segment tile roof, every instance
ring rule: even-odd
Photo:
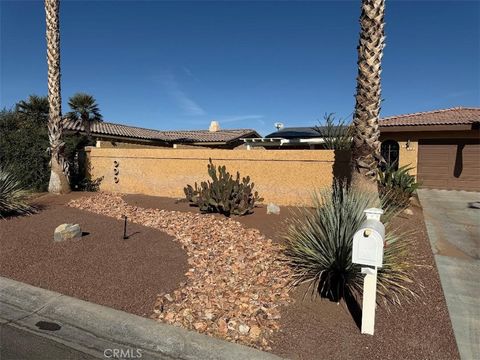
[[[159,131],[155,130],[136,127],[106,122],[93,122],[91,125],[91,133],[95,135],[107,135],[140,139],[153,140],[164,140]],[[83,132],[85,130],[80,120],[75,121],[68,119],[64,119],[63,125],[65,130],[78,131]]]
[[[156,141],[192,143],[199,142],[229,142],[240,138],[252,136],[259,137],[259,135],[255,130],[249,129],[235,129],[221,130],[214,132],[207,130],[166,131],[162,131],[106,122],[94,122],[91,126],[91,133],[94,135],[99,135],[114,136],[148,140]],[[72,131],[85,131],[81,121],[73,121],[69,119],[64,119],[64,129]]]
[[[208,131],[210,130],[197,130],[175,131],[162,131],[163,135],[167,141],[178,142],[227,142],[246,137],[254,136],[255,137],[261,137],[255,130],[251,129],[227,129],[225,130],[220,130],[213,132]]]
[[[387,117],[380,119],[380,127],[399,126],[410,126],[433,125],[453,125],[472,124],[480,121],[480,108],[455,107],[453,108],[422,112]]]

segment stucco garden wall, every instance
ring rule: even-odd
[[[255,187],[266,202],[274,202],[281,205],[294,205],[309,204],[311,190],[331,186],[334,176],[343,178],[347,175],[349,155],[345,153],[336,153],[331,150],[282,150],[268,151],[193,149],[125,149],[87,148],[92,178],[104,177],[100,190],[112,192],[135,193],[178,198],[184,197],[183,189],[185,185],[208,179],[207,166],[210,157],[216,165],[225,165],[231,173],[240,172],[241,176],[249,176],[255,183]],[[114,167],[114,161],[118,161],[118,167]],[[114,169],[118,169],[118,175],[114,175]],[[115,184],[115,176],[119,180]]]
[[[408,148],[407,147],[407,141],[398,141],[399,145],[399,166],[407,166],[412,168],[409,173],[416,176],[417,172],[418,152],[418,141],[410,141]]]

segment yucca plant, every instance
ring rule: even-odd
[[[382,197],[392,205],[402,209],[408,207],[410,198],[418,188],[420,184],[416,182],[415,176],[408,174],[413,168],[407,165],[397,168],[397,163],[392,163],[383,168],[378,170],[378,176],[377,178],[380,196]]]
[[[362,292],[363,278],[360,265],[352,263],[352,252],[353,236],[365,220],[364,210],[376,205],[378,199],[375,194],[366,193],[340,184],[335,184],[334,188],[318,192],[313,194],[313,208],[305,208],[299,209],[297,214],[290,223],[285,237],[287,241],[285,252],[285,260],[293,270],[293,276],[292,285],[296,286],[303,283],[310,283],[309,288],[313,294],[328,298],[334,301],[338,301],[350,295],[358,298]],[[389,220],[395,210],[386,204],[382,204],[386,216],[382,220],[387,226],[383,268],[378,268],[378,302],[382,301],[386,304],[391,303],[400,303],[402,298],[416,296],[409,286],[413,283],[412,276],[413,265],[407,261],[407,254],[409,243],[409,234],[401,234],[389,228]]]
[[[26,197],[28,193],[22,185],[19,179],[3,167],[0,167],[0,218],[4,218],[8,216],[15,215],[25,214],[33,212],[33,208],[26,203]]]

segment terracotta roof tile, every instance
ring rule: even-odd
[[[397,126],[410,126],[433,125],[452,125],[471,124],[476,122],[480,122],[480,108],[455,107],[453,108],[408,114],[386,117],[380,120],[380,127]]]
[[[164,131],[148,129],[120,124],[105,122],[96,122],[91,124],[91,133],[94,135],[100,135],[124,137],[142,139],[156,141],[161,141],[179,143],[210,142],[229,142],[240,138],[252,136],[259,137],[255,130],[249,129],[237,129],[221,130],[214,132],[207,130]],[[68,119],[64,119],[64,129],[72,131],[78,131],[85,132],[84,128],[80,121],[73,121]]]

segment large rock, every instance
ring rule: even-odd
[[[277,216],[280,212],[280,207],[277,205],[273,203],[269,203],[267,206],[267,214],[277,214]]]
[[[61,224],[55,229],[54,234],[54,241],[58,242],[71,239],[76,239],[81,238],[82,234],[82,232],[79,224]]]

